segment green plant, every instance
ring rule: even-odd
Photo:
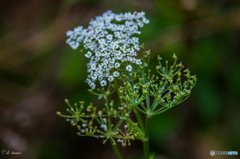
[[[181,63],[177,64],[177,56],[173,54],[174,63],[170,67],[167,60],[164,66],[161,62],[162,58],[158,56],[158,64],[156,68],[157,75],[151,74],[151,70],[148,69],[151,53],[150,51],[145,51],[144,45],[140,44],[136,34],[141,34],[137,27],[142,27],[150,22],[145,17],[145,12],[140,12],[120,14],[115,14],[109,11],[100,16],[96,17],[96,20],[92,20],[88,28],[84,29],[80,27],[75,28],[74,31],[67,31],[68,38],[67,43],[74,49],[81,47],[81,52],[85,49],[87,53],[84,55],[89,59],[89,63],[87,64],[89,75],[86,81],[91,88],[89,92],[97,96],[101,99],[105,100],[105,107],[101,110],[92,104],[85,106],[83,101],[72,106],[67,99],[65,100],[69,107],[67,110],[71,115],[63,115],[59,112],[56,113],[61,117],[65,117],[73,126],[77,126],[79,136],[89,136],[103,139],[103,143],[110,141],[114,151],[119,159],[122,157],[115,143],[119,142],[124,146],[130,145],[132,140],[142,140],[145,159],[149,159],[149,134],[152,117],[162,113],[186,100],[190,96],[192,88],[196,85],[197,80],[196,76],[191,76],[188,69],[185,70],[185,82],[182,78],[181,70],[185,67]],[[114,104],[114,100],[110,100],[111,96],[117,94],[121,104]],[[130,118],[131,114],[136,114],[137,123]],[[142,49],[142,58],[137,54]]]

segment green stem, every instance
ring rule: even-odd
[[[143,143],[144,153],[144,159],[149,159],[149,138],[150,126],[150,122],[151,118],[148,116],[147,115],[146,123],[146,127],[144,137]]]
[[[110,113],[110,106],[109,105],[108,96],[104,97],[106,98],[106,108],[108,113]],[[109,114],[108,119],[108,131],[111,132],[111,117]]]
[[[115,85],[115,89],[117,90],[118,95],[121,102],[122,104],[123,102],[122,98],[120,98],[121,96],[119,90],[118,83],[115,77],[114,81]]]
[[[117,146],[112,144],[114,143],[113,142],[110,138],[110,143],[118,159],[123,159],[123,158],[120,153]]]
[[[144,127],[142,119],[138,110],[137,112],[137,109],[134,109],[134,111],[137,113],[134,113],[139,124],[141,130],[143,131],[144,129]]]

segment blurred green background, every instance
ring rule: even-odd
[[[118,13],[129,11],[146,11],[146,17],[150,19],[150,24],[141,30],[140,41],[145,44],[146,49],[152,49],[152,69],[156,61],[157,54],[162,56],[164,60],[172,60],[171,56],[174,52],[186,68],[190,68],[192,74],[197,74],[198,82],[189,99],[178,106],[154,118],[151,128],[150,147],[156,159],[200,159],[217,158],[222,159],[229,158],[234,159],[240,156],[210,156],[210,150],[221,151],[240,151],[240,106],[239,102],[240,92],[240,0],[145,0],[31,0],[15,0],[11,1],[1,0],[0,5],[0,150],[4,149],[21,152],[23,154],[5,156],[0,154],[0,158],[18,159],[64,159],[68,158],[91,159],[116,159],[109,143],[102,145],[102,141],[94,138],[76,136],[76,128],[70,126],[64,119],[57,116],[56,111],[64,111],[66,106],[63,99],[68,98],[72,103],[84,100],[87,104],[91,102],[98,103],[98,99],[87,92],[88,85],[84,82],[87,76],[86,67],[87,60],[82,53],[73,50],[65,43],[66,37],[65,32],[79,25],[87,26],[90,19],[108,10]],[[133,141],[131,147],[119,148],[125,158],[141,158],[143,155],[141,141]]]

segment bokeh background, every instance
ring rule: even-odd
[[[129,11],[146,11],[146,17],[150,19],[150,24],[143,28],[140,37],[146,48],[152,50],[152,61],[156,61],[157,54],[166,59],[170,59],[173,53],[177,55],[179,60],[198,77],[198,82],[189,99],[178,106],[154,118],[151,128],[150,147],[156,159],[202,159],[215,158],[222,159],[229,158],[234,159],[240,156],[209,156],[210,150],[223,151],[240,151],[240,106],[239,102],[240,94],[240,0],[234,0],[119,0],[15,0],[11,1],[1,0],[0,5],[0,149],[21,152],[21,155],[0,155],[0,158],[18,159],[64,159],[68,158],[91,159],[116,159],[109,143],[102,145],[102,141],[94,138],[76,136],[76,128],[72,127],[64,119],[57,116],[56,111],[64,111],[66,107],[63,99],[67,98],[72,102],[84,101],[88,103],[98,103],[97,99],[87,92],[88,86],[84,81],[87,75],[86,66],[87,61],[83,54],[78,51],[74,51],[65,44],[66,37],[65,32],[79,25],[87,26],[90,19],[108,10],[118,13]],[[119,148],[123,155],[128,159],[143,157],[141,141],[134,141],[130,147]]]

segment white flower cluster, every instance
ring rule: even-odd
[[[66,41],[74,50],[78,48],[81,43],[87,51],[85,55],[89,60],[87,67],[90,74],[86,81],[90,86],[93,90],[96,87],[95,83],[98,79],[102,87],[107,86],[107,81],[112,82],[114,78],[120,76],[118,69],[124,62],[126,62],[125,69],[130,72],[132,68],[131,64],[136,64],[141,65],[142,63],[140,59],[136,59],[137,53],[140,49],[139,38],[135,37],[134,35],[142,33],[137,29],[144,26],[144,24],[148,24],[149,20],[145,18],[145,13],[143,12],[126,13],[116,14],[111,11],[107,11],[100,16],[97,16],[96,19],[90,21],[88,28],[85,29],[81,26],[75,27],[73,31],[67,31],[67,36],[69,37]]]

